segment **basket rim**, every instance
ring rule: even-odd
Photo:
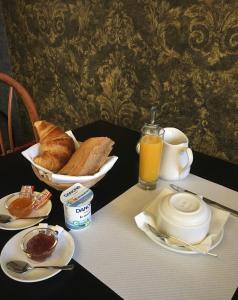
[[[50,180],[47,175],[50,173],[45,173],[46,176],[43,176],[39,171],[34,165],[31,165],[34,173],[35,173],[36,177],[41,181],[54,188],[57,190],[61,190],[61,191],[66,189],[70,187],[71,186],[77,182],[67,183],[57,183],[50,181]],[[80,184],[84,185],[84,186],[89,188],[93,186],[105,176],[107,174],[103,174],[103,175],[97,178],[87,182],[82,183]]]

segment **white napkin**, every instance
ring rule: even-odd
[[[212,246],[218,239],[229,217],[230,213],[214,207],[210,206],[212,213],[212,217],[210,226],[208,234],[206,238],[202,242],[195,245],[196,249],[202,253],[206,253],[210,250]],[[135,220],[137,227],[143,231],[147,236],[155,242],[158,243],[158,238],[152,233],[148,227],[146,215],[149,215],[155,222],[156,213],[159,201],[168,195],[175,192],[168,188],[161,188],[159,192],[158,196],[150,203],[146,206],[142,212],[135,216]],[[174,239],[166,239],[165,242],[168,245],[180,245],[182,244],[176,243]]]
[[[92,181],[97,179],[105,175],[113,166],[119,157],[115,156],[110,156],[105,163],[100,169],[98,172],[93,175],[87,176],[70,176],[66,175],[56,174],[51,171],[44,168],[36,164],[33,160],[39,153],[39,149],[40,147],[39,143],[38,143],[21,152],[23,153],[21,154],[33,165],[38,169],[39,173],[43,176],[47,176],[48,180],[49,180],[53,183],[60,183],[58,184],[65,183],[87,183],[88,181]],[[67,131],[66,133],[73,138],[75,145],[76,150],[79,146],[80,142],[77,141],[72,132],[73,131]]]

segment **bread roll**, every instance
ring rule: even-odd
[[[80,144],[79,148],[76,150],[68,162],[59,172],[61,174],[65,174],[73,176],[93,175],[102,167],[111,151],[114,144],[114,141],[107,137],[94,137],[88,139]]]
[[[63,129],[51,123],[44,120],[39,121],[35,121],[34,125],[39,136],[40,150],[40,154],[33,159],[35,163],[53,172],[58,172],[67,162],[75,150],[75,147],[73,139],[65,133]]]

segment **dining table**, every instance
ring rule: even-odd
[[[121,289],[115,287],[118,282],[123,281],[124,273],[126,278],[127,269],[134,268],[135,262],[126,264],[123,270],[120,269],[120,252],[131,252],[130,230],[126,228],[127,236],[124,243],[119,245],[119,251],[114,254],[118,256],[117,268],[114,264],[114,256],[110,257],[110,250],[107,241],[107,232],[99,230],[100,220],[96,216],[112,203],[116,199],[134,187],[138,185],[139,159],[136,148],[141,132],[100,120],[99,120],[72,130],[77,140],[82,141],[94,136],[106,136],[111,138],[115,143],[112,150],[112,154],[118,156],[116,163],[101,180],[91,187],[95,197],[92,202],[92,223],[80,233],[69,229],[65,226],[65,222],[63,206],[60,200],[61,191],[50,186],[36,177],[29,162],[23,156],[21,152],[12,153],[0,157],[0,198],[20,190],[22,185],[33,185],[36,191],[41,191],[46,188],[52,193],[52,209],[48,218],[44,221],[49,224],[61,226],[73,236],[75,243],[75,253],[70,262],[76,266],[70,271],[62,271],[49,279],[36,282],[20,282],[9,277],[1,270],[0,275],[0,289],[2,294],[9,299],[62,299],[66,298],[105,299],[167,299],[165,293],[160,295],[160,290],[154,290],[145,297],[141,294],[141,283],[136,284],[132,279],[127,281]],[[238,166],[230,162],[210,156],[193,150],[193,160],[190,173],[205,180],[230,190],[235,194],[238,190]],[[138,239],[143,240],[143,247],[152,248],[153,255],[158,255],[158,260],[169,255],[172,261],[175,257],[185,259],[189,256],[174,253],[155,244],[151,241],[135,226],[133,233],[138,234]],[[8,230],[0,229],[0,252],[4,248],[5,244],[21,230]],[[186,294],[186,287],[190,282],[184,282],[183,296],[179,296],[181,290],[173,291],[173,299],[196,299],[196,295]],[[101,265],[110,270],[110,265],[114,266],[110,274],[105,274],[105,277],[100,276],[100,266],[97,257],[101,261]],[[89,234],[92,238],[94,233],[98,244],[102,240],[99,248],[91,242],[83,244]],[[140,268],[137,263],[138,269],[134,270],[135,280],[138,272],[147,279],[150,275],[146,270]],[[238,289],[230,290],[230,298],[238,297]],[[128,222],[123,215],[127,211],[119,208],[116,218],[120,218],[119,210],[124,219]],[[180,264],[176,262],[176,268],[175,273],[180,273]],[[136,286],[127,294],[127,285]],[[87,263],[81,263],[78,257],[82,257]],[[117,227],[116,219],[111,228]],[[107,258],[103,256],[104,249],[107,254]],[[110,224],[107,229],[110,237]],[[198,295],[197,299],[202,299],[202,295]],[[92,263],[91,267],[87,268],[87,264]],[[95,264],[96,272],[92,271]],[[168,279],[161,277],[164,282]],[[211,260],[216,258],[203,258]],[[171,283],[169,289],[173,289]],[[208,295],[207,299],[213,298]],[[193,260],[198,259],[193,256]],[[221,279],[224,274],[220,274]],[[105,209],[105,218],[107,217]]]

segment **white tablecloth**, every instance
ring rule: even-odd
[[[84,230],[70,232],[74,238],[76,247],[74,259],[123,298],[128,299],[169,299],[194,300],[215,299],[231,299],[238,285],[238,218],[230,216],[225,226],[225,232],[222,242],[212,251],[220,255],[216,257],[175,253],[156,244],[137,228],[134,218],[143,208],[150,201],[155,197],[158,191],[144,191],[135,185],[92,216],[92,224]],[[201,178],[191,174],[186,179],[176,183],[187,188],[233,208],[238,210],[238,193],[234,191]],[[170,182],[160,181],[157,187],[167,186]]]

